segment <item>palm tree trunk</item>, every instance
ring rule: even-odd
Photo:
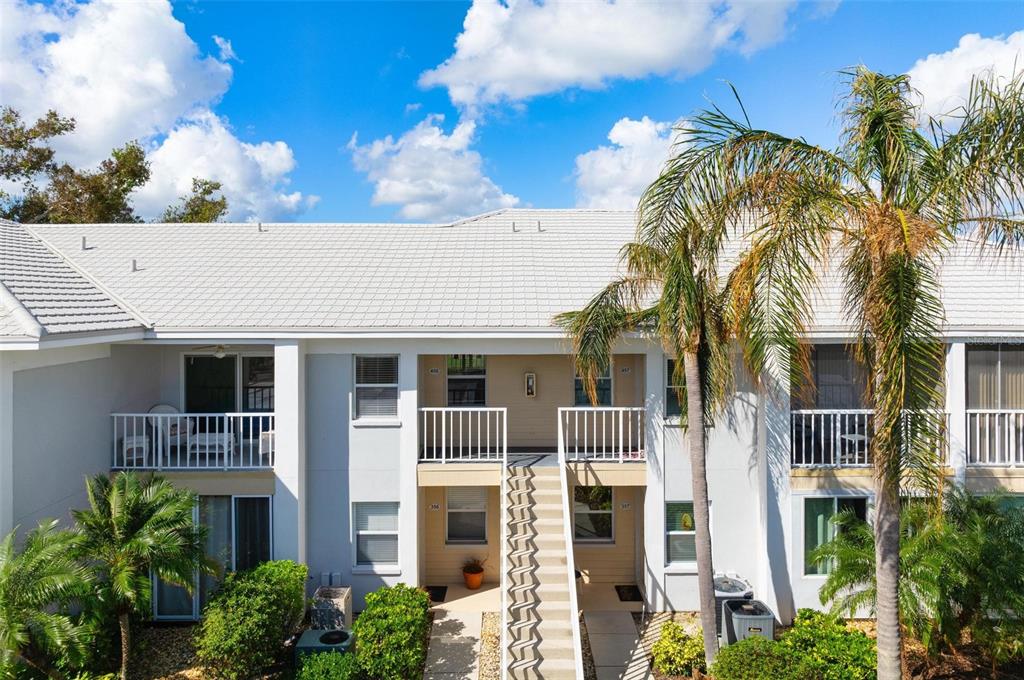
[[[898,594],[899,578],[900,522],[899,492],[880,470],[875,473],[875,510],[874,527],[876,572],[877,676],[879,680],[899,680],[902,676],[901,654],[902,650]]]
[[[701,390],[702,381],[699,363],[696,354],[684,353],[683,359],[686,384],[687,418],[687,441],[689,446],[695,526],[695,537],[698,578],[698,596],[705,651],[706,663],[710,667],[718,650],[718,643],[716,619],[716,604],[713,581],[714,576],[709,519],[709,502],[706,463],[706,437],[704,421],[704,408]]]
[[[128,680],[129,666],[131,643],[131,628],[130,615],[127,613],[121,613],[118,617],[121,635],[121,661],[120,676],[121,680]]]

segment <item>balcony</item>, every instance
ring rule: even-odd
[[[621,462],[645,460],[644,407],[561,407],[552,415],[557,417],[557,441],[547,445],[510,443],[508,409],[504,407],[424,407],[419,409],[420,415],[419,441],[420,463],[477,462],[501,462],[509,454],[563,454],[566,461],[592,461]]]
[[[991,410],[969,409],[967,413],[967,464],[971,466],[987,467],[1024,465],[1024,410],[1018,409]]]
[[[795,468],[867,468],[871,466],[870,443],[874,433],[874,415],[871,409],[802,409],[791,411],[791,466]],[[941,419],[936,425],[941,432],[948,432],[948,414],[940,412],[908,412],[903,413],[903,428],[912,429],[926,418]],[[942,440],[935,452],[945,464],[947,457],[947,445]]]
[[[112,470],[249,470],[272,469],[274,464],[274,427],[275,417],[273,413],[120,413],[112,414],[113,444]]]

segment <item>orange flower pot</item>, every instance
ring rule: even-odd
[[[471,590],[479,589],[482,585],[484,574],[483,569],[478,572],[463,571],[464,581],[467,588]]]

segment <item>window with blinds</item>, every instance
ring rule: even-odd
[[[676,379],[677,363],[675,359],[668,359],[666,365],[666,380],[665,413],[666,417],[672,417],[681,416],[681,406],[680,393],[684,388],[685,383],[682,378]]]
[[[586,392],[584,380],[577,374],[574,377],[574,406],[612,406],[612,382],[611,367],[609,364],[596,379],[597,404],[592,404],[588,394]]]
[[[967,378],[967,408],[972,409],[1011,410],[1024,408],[1024,345],[994,344],[992,345],[969,345],[966,350]]]
[[[355,418],[390,417],[397,416],[398,388],[398,356],[355,356]]]
[[[446,521],[446,542],[450,544],[486,544],[487,506],[487,487],[449,487],[446,492],[447,496],[446,501],[447,516]]]
[[[696,560],[694,511],[692,502],[668,502],[666,506],[666,560],[669,565],[682,564],[694,564]]]
[[[398,566],[398,516],[399,502],[361,502],[353,504],[355,544],[356,548],[356,566]]]

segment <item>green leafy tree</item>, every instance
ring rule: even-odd
[[[10,107],[2,107],[0,111],[0,178],[20,182],[28,182],[38,175],[53,169],[56,165],[53,161],[54,152],[48,143],[50,139],[72,132],[75,127],[75,121],[70,118],[63,118],[52,110],[30,126],[25,125],[17,111]],[[1,198],[8,198],[0,193]]]
[[[723,198],[717,193],[721,184],[717,157],[694,149],[670,160],[660,177],[646,190],[639,204],[637,238],[622,249],[626,275],[599,292],[582,310],[564,313],[555,318],[572,341],[574,362],[592,403],[597,403],[597,379],[611,363],[613,344],[629,331],[649,332],[659,339],[669,354],[677,358],[673,384],[687,386],[678,392],[691,469],[699,603],[706,661],[711,665],[718,649],[706,460],[707,432],[726,408],[734,378],[727,304],[730,296],[719,273],[719,261],[727,234],[726,222],[718,217],[712,207]]]
[[[968,638],[980,646],[994,665],[1024,655],[1024,649],[1012,642],[1022,639],[1024,615],[1024,565],[1019,556],[1024,553],[1024,510],[1003,508],[1000,496],[974,496],[960,486],[945,490],[942,513],[934,513],[928,503],[906,501],[901,512],[899,610],[902,623],[922,642],[930,659],[936,660],[943,654],[954,654]],[[874,535],[868,525],[847,511],[834,519],[838,529],[834,538],[816,550],[812,558],[826,561],[833,567],[821,591],[822,603],[831,603],[834,613],[851,615],[873,609],[876,596]]]
[[[192,590],[196,570],[212,572],[212,566],[204,557],[204,532],[193,521],[195,494],[177,489],[164,479],[150,476],[142,477],[130,472],[121,472],[112,476],[98,475],[87,481],[88,509],[73,511],[82,538],[76,554],[90,565],[95,575],[98,597],[106,608],[116,614],[121,636],[121,679],[127,680],[131,653],[131,617],[148,615],[151,601],[151,573],[170,583]]]
[[[54,661],[62,658],[77,659],[85,655],[89,640],[88,631],[64,612],[62,606],[82,594],[87,587],[89,573],[72,558],[79,539],[74,532],[57,530],[57,521],[44,522],[25,536],[21,551],[16,548],[16,530],[8,534],[0,543],[0,677],[14,677],[19,666],[25,666],[53,678],[63,678]]]
[[[923,117],[907,75],[884,75],[861,67],[846,73],[848,90],[840,114],[844,129],[838,146],[831,150],[789,136],[758,129],[715,108],[693,117],[683,132],[688,140],[685,153],[716,153],[721,160],[724,201],[716,202],[722,215],[733,222],[748,221],[749,247],[731,279],[745,356],[758,373],[773,366],[798,376],[807,365],[807,346],[801,342],[810,323],[812,302],[824,271],[834,271],[843,290],[845,312],[856,338],[851,346],[870,374],[867,402],[875,414],[869,453],[874,465],[876,596],[879,677],[885,680],[901,677],[901,635],[899,617],[900,546],[899,497],[906,484],[935,496],[943,479],[940,461],[942,418],[930,417],[943,403],[944,347],[938,336],[945,320],[939,293],[938,266],[951,243],[970,231],[983,242],[1021,243],[1024,237],[1024,93],[1024,78],[975,80],[964,104],[944,121]]]
[[[179,223],[210,223],[219,222],[228,212],[228,203],[226,198],[223,194],[215,195],[221,192],[222,186],[220,182],[196,178],[192,179],[192,193],[188,196],[182,196],[179,204],[168,207],[164,212],[162,218],[162,222]]]

